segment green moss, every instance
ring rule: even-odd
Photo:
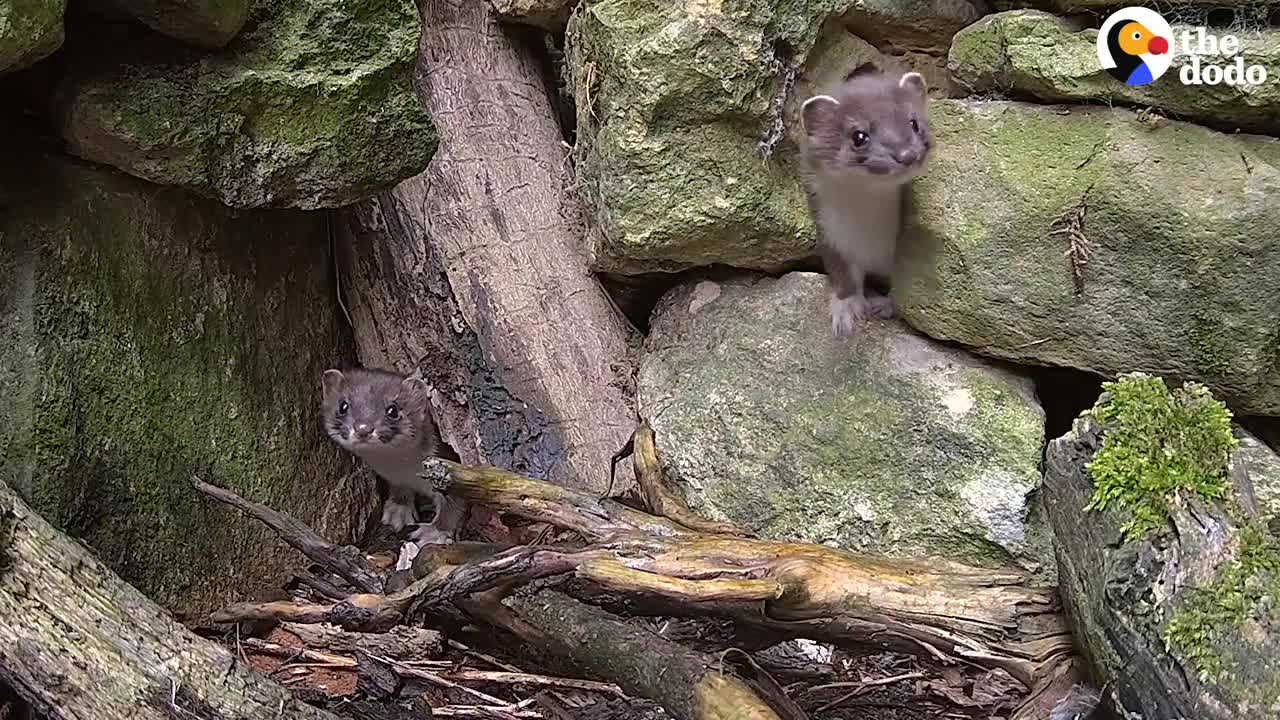
[[[60,91],[70,99],[64,123],[76,154],[159,184],[182,186],[235,207],[293,207],[308,209],[346,205],[385,189],[425,168],[437,148],[438,136],[415,91],[413,76],[420,32],[419,14],[410,0],[363,0],[351,3],[286,1],[258,5],[251,28],[216,54],[173,58],[124,31],[117,31],[116,45],[139,46],[105,67],[101,59],[120,53],[105,40],[70,57],[71,69]]]
[[[1161,379],[1134,372],[1117,381],[1104,383],[1104,394],[1092,410],[1099,422],[1108,426],[1101,447],[1087,467],[1093,482],[1093,495],[1087,509],[1102,510],[1114,507],[1130,515],[1122,530],[1129,540],[1139,539],[1166,526],[1170,498],[1177,493],[1191,493],[1206,499],[1220,499],[1227,493],[1227,461],[1238,443],[1232,432],[1230,411],[1199,383],[1187,383],[1172,393]]]
[[[1280,127],[1280,109],[1274,84],[1266,83],[1242,92],[1230,86],[1188,85],[1175,81],[1136,86],[1118,84],[1098,66],[1096,54],[1097,29],[1082,29],[1064,18],[1048,12],[1023,9],[992,14],[955,35],[948,62],[958,80],[978,93],[992,92],[1052,102],[1094,100],[1104,103],[1163,109],[1171,115],[1230,130],[1238,128],[1272,134]],[[1270,79],[1280,73],[1280,32],[1266,27],[1243,36],[1243,54],[1248,64],[1262,66]],[[1167,75],[1176,76],[1185,61],[1176,57]],[[1174,24],[1175,36],[1190,26]],[[1230,65],[1219,58],[1209,60],[1214,64]]]
[[[1219,681],[1226,677],[1232,663],[1224,656],[1222,649],[1233,644],[1247,620],[1258,619],[1266,623],[1280,597],[1280,545],[1272,535],[1247,525],[1241,532],[1239,549],[1236,557],[1224,567],[1218,569],[1218,576],[1210,586],[1193,589],[1190,599],[1173,614],[1164,632],[1164,639],[1167,649],[1179,652],[1193,664],[1202,678]]]
[[[199,613],[251,590],[297,561],[290,553],[262,552],[273,541],[264,529],[203,499],[190,488],[193,475],[292,513],[337,540],[350,529],[347,500],[331,502],[350,465],[315,425],[316,379],[325,365],[352,357],[349,337],[333,312],[324,215],[294,211],[233,213],[221,205],[53,155],[23,153],[3,168],[17,209],[0,217],[0,268],[12,265],[33,278],[0,288],[0,330],[13,327],[30,357],[0,351],[0,387],[36,401],[0,405],[0,433],[16,432],[20,443],[0,456],[0,478],[11,481],[37,512],[90,547],[121,576],[170,609]]]

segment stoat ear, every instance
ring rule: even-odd
[[[838,100],[829,95],[816,95],[806,100],[802,105],[800,113],[801,115],[802,127],[806,135],[811,136],[815,130],[833,117],[840,104]]]
[[[406,399],[412,399],[426,401],[428,396],[428,387],[426,383],[422,378],[415,375],[410,375],[402,380],[400,391],[400,397]]]
[[[322,380],[323,398],[329,399],[337,395],[345,378],[342,372],[336,369],[326,369],[322,376]]]
[[[917,72],[907,72],[901,78],[898,85],[902,88],[911,90],[919,95],[924,96],[927,92],[927,85],[923,76]]]

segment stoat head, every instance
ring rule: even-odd
[[[932,145],[932,137],[927,115],[927,90],[925,81],[919,73],[889,74],[869,62],[856,67],[828,94],[816,95],[806,100],[801,109],[807,156],[812,170],[830,179],[857,179],[876,184],[901,185],[911,181],[924,171]]]
[[[434,437],[435,428],[430,409],[428,388],[422,379],[375,369],[356,368],[345,372],[330,368],[322,374],[322,420],[326,434],[341,447],[358,455],[381,454],[394,451],[413,452]]]

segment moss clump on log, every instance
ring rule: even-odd
[[[1207,500],[1223,499],[1228,489],[1227,469],[1230,455],[1238,444],[1232,430],[1230,411],[1199,383],[1187,383],[1172,393],[1161,379],[1137,373],[1103,384],[1105,392],[1094,408],[1096,418],[1109,426],[1101,448],[1086,467],[1095,485],[1088,509],[1116,507],[1132,515],[1122,529],[1130,541],[1167,526],[1170,496],[1187,491]]]

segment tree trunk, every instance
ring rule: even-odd
[[[583,215],[571,190],[571,165],[536,56],[498,22],[490,3],[455,0],[420,0],[425,23],[416,85],[441,134],[441,147],[426,172],[345,213],[339,229],[342,280],[364,364],[420,371],[435,390],[434,403],[442,433],[465,463],[503,467],[569,487],[602,491],[607,485],[610,456],[625,443],[636,421],[630,398],[632,330],[588,268]]]
[[[283,687],[244,666],[228,649],[195,635],[97,560],[86,548],[60,533],[30,509],[6,483],[0,481],[0,683],[8,683],[48,720],[142,720],[271,718],[275,720],[337,720],[335,715],[302,703]]]

